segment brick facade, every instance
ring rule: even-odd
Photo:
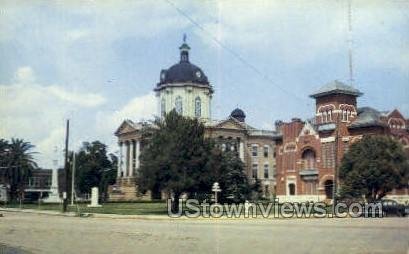
[[[306,121],[295,118],[288,122],[276,121],[276,129],[282,136],[276,140],[277,190],[277,197],[282,201],[313,201],[324,200],[331,201],[336,159],[339,165],[345,153],[351,144],[367,135],[391,135],[400,140],[409,154],[409,142],[408,121],[396,110],[390,112],[380,112],[368,107],[364,108],[357,108],[357,97],[362,94],[358,91],[341,83],[337,82],[333,84],[327,85],[327,90],[321,88],[321,92],[310,96],[316,99],[316,108],[315,117]],[[394,191],[390,195],[402,195],[402,200],[408,200],[408,188]],[[335,141],[338,128],[338,142]],[[338,143],[338,149],[335,148]]]

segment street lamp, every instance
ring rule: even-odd
[[[212,187],[212,190],[215,194],[215,204],[219,203],[218,202],[217,197],[217,193],[222,191],[221,190],[221,189],[218,182],[215,182]]]

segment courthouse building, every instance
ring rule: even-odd
[[[274,139],[278,137],[274,131],[257,129],[245,123],[246,114],[240,109],[234,109],[226,119],[218,120],[212,119],[211,112],[212,98],[214,90],[207,77],[201,69],[190,62],[189,55],[190,47],[184,42],[180,47],[180,61],[171,67],[160,72],[160,79],[154,88],[158,103],[158,115],[162,116],[174,109],[183,116],[199,119],[205,126],[205,135],[215,140],[222,150],[235,150],[245,165],[246,173],[250,179],[260,179],[263,187],[263,196],[270,197],[274,192],[275,176]],[[145,123],[136,123],[130,120],[124,120],[115,133],[118,138],[118,143],[120,152],[117,179],[116,184],[109,188],[110,200],[128,200],[149,199],[150,195],[139,196],[136,181],[140,164],[139,157],[145,141],[141,139],[141,131]]]
[[[332,197],[332,191],[334,180],[334,171],[336,158],[339,163],[350,145],[366,135],[391,135],[401,142],[409,154],[409,135],[408,128],[409,120],[404,118],[400,112],[396,109],[390,112],[381,112],[369,107],[358,107],[357,98],[363,95],[359,90],[338,81],[334,81],[324,86],[316,92],[309,96],[316,100],[315,116],[305,121],[294,117],[290,122],[276,121],[276,131],[280,134],[276,141],[276,155],[277,170],[276,179],[277,197],[282,201],[330,201]],[[405,202],[409,200],[408,187],[390,193],[389,197]],[[338,141],[336,142],[336,133],[338,133]]]

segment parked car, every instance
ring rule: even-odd
[[[389,199],[383,199],[382,201],[381,199],[383,215],[387,217],[388,216],[394,215],[399,217],[403,217],[409,214],[409,206],[406,206],[397,202],[397,201]]]

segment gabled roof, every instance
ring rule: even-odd
[[[208,123],[207,126],[213,128],[223,128],[223,124],[224,125],[229,122],[230,122],[237,126],[239,129],[248,130],[254,129],[255,131],[255,128],[249,125],[244,122],[241,122],[235,118],[231,116],[227,117],[229,118],[219,121],[213,121]]]
[[[231,116],[230,115],[227,119],[219,121],[215,121],[208,123],[207,123],[206,127],[211,128],[226,128],[231,129],[231,127],[228,127],[228,123],[230,123],[237,127],[239,131],[240,130],[246,131],[249,136],[266,136],[274,138],[279,136],[279,133],[275,131],[257,129],[249,125],[244,122],[241,122],[235,118]]]
[[[317,135],[317,130],[313,124],[309,121],[307,120],[304,125],[299,134],[299,136],[312,135]],[[307,133],[309,134],[306,134]]]
[[[386,123],[384,123],[381,119],[381,114],[382,113],[370,107],[361,107],[363,108],[358,108],[357,114],[357,118],[353,121],[349,127],[350,128],[375,127],[387,127]]]
[[[310,95],[310,97],[314,98],[318,98],[324,96],[332,94],[345,94],[349,95],[358,96],[356,97],[363,95],[359,90],[353,87],[341,82],[337,80],[335,80],[327,84],[322,87],[317,91]]]
[[[405,118],[398,109],[394,109],[393,111],[389,112],[388,112],[387,116],[390,117],[400,118],[404,120],[406,120]]]
[[[124,120],[115,132],[115,136],[116,134],[117,136],[122,133],[130,132],[134,131],[139,130],[142,128],[142,124],[140,123],[135,123],[132,121],[128,119]]]

